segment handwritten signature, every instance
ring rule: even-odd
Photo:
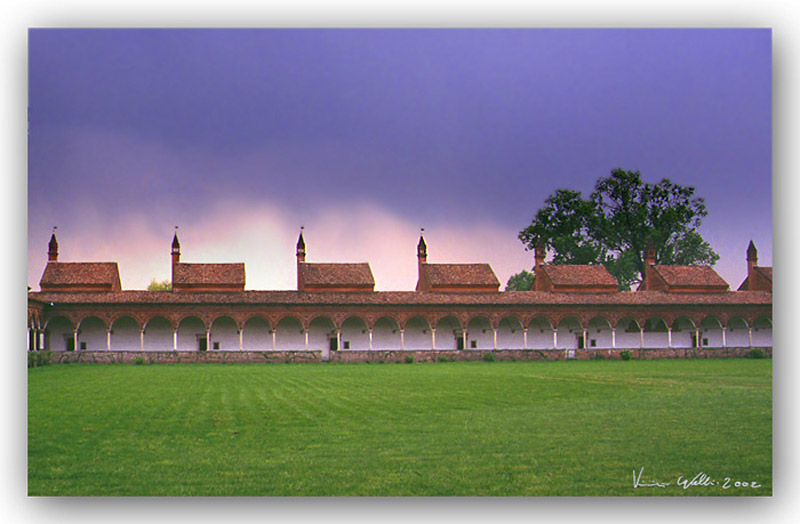
[[[703,472],[699,472],[692,478],[685,477],[682,475],[678,477],[674,484],[675,485],[685,490],[691,487],[720,486],[724,489],[744,487],[747,488],[759,488],[762,486],[755,481],[745,481],[733,480],[729,477],[724,477],[723,480],[716,480]],[[644,466],[639,471],[633,470],[633,488],[648,487],[653,487],[664,488],[673,484],[671,482],[643,482],[642,478]]]

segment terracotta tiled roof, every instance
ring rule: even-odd
[[[559,265],[547,264],[539,267],[546,272],[553,284],[557,286],[612,286],[616,288],[618,284],[616,280],[607,270],[603,265]]]
[[[772,275],[773,275],[772,267],[763,267],[757,266],[754,268],[758,271],[766,278],[767,278],[771,283],[773,279]]]
[[[485,263],[463,264],[435,264],[425,263],[422,266],[432,287],[443,286],[499,286],[499,282],[490,265]]]
[[[55,286],[60,287],[108,285],[112,290],[121,290],[118,266],[116,262],[48,262],[40,282],[40,287]]]
[[[723,305],[757,305],[772,306],[772,293],[764,291],[734,291],[719,293],[670,293],[659,291],[622,292],[610,293],[564,293],[529,291],[512,291],[492,293],[448,293],[397,291],[367,293],[351,292],[246,291],[230,291],[183,293],[139,291],[119,291],[115,292],[50,293],[46,292],[30,292],[29,297],[39,301],[69,304],[245,304],[290,306],[301,305],[372,305],[379,306],[438,305],[559,306],[590,305],[607,306],[650,306],[669,305],[692,306]]]
[[[347,286],[370,287],[374,287],[374,278],[368,263],[303,263],[303,272],[304,284],[307,286]]]
[[[245,268],[244,263],[179,263],[174,265],[173,280],[173,284],[186,285],[199,285],[218,284],[244,286],[245,282]]]
[[[654,265],[653,268],[661,277],[668,286],[673,287],[718,287],[727,289],[728,285],[710,266],[688,266],[666,265]]]

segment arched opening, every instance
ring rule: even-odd
[[[531,320],[528,325],[528,348],[533,349],[554,349],[554,328],[548,320],[542,317],[538,317]]]
[[[700,330],[701,342],[703,347],[723,347],[722,323],[715,317],[709,316],[704,318],[700,324]]]
[[[259,316],[255,316],[248,319],[244,325],[242,338],[243,344],[243,349],[252,351],[267,350],[272,349],[272,341],[271,328],[269,322],[264,318]]]
[[[741,317],[733,317],[728,320],[726,328],[726,336],[727,346],[732,347],[747,347],[750,345],[749,334],[749,327],[746,321]]]
[[[56,316],[49,320],[45,328],[45,349],[52,351],[71,351],[75,350],[74,343],[74,329],[70,320],[62,316]]]
[[[369,333],[367,325],[365,321],[359,317],[355,316],[346,319],[343,323],[341,328],[342,350],[369,350]]]
[[[129,351],[140,350],[140,329],[137,321],[133,318],[129,316],[124,316],[116,319],[112,324],[111,329],[111,350],[125,350]]]
[[[199,317],[191,316],[183,319],[179,324],[178,331],[178,350],[189,351],[194,351],[199,350],[204,351],[208,349],[206,328],[204,323]]]
[[[276,349],[281,350],[305,350],[305,332],[302,323],[297,318],[289,316],[280,320],[276,328]]]
[[[753,338],[753,346],[760,347],[772,347],[772,321],[769,317],[763,316],[757,319],[753,324],[752,336]]]
[[[490,350],[494,349],[494,331],[490,322],[484,317],[474,317],[468,322],[466,339],[467,349]],[[439,331],[437,325],[437,339]]]
[[[78,326],[78,349],[83,350],[107,350],[107,328],[105,322],[99,318],[94,316],[90,316],[81,320]]]
[[[639,322],[631,317],[624,317],[617,322],[615,335],[616,343],[616,348],[625,349],[632,349],[639,348],[641,343],[641,332]]]
[[[313,319],[309,326],[309,350],[315,350],[324,351],[337,349],[336,344],[336,327],[333,321],[329,317],[320,316]]]
[[[431,349],[432,345],[431,327],[426,319],[420,316],[415,316],[408,320],[405,325],[404,332],[404,349],[408,350],[427,349]]]
[[[390,350],[399,350],[401,347],[401,340],[399,323],[394,319],[390,317],[380,317],[375,323],[373,327],[373,349]]]
[[[165,318],[160,316],[156,316],[147,321],[144,328],[143,343],[144,350],[157,350],[164,351],[173,349],[174,339],[174,332],[171,323]]]
[[[659,317],[652,317],[647,319],[644,325],[644,347],[649,348],[666,348],[670,346],[669,337],[670,337],[668,327],[665,321]]]
[[[672,327],[672,346],[675,348],[685,348],[698,347],[696,336],[696,329],[693,321],[687,317],[681,316],[674,321]]]
[[[497,330],[497,347],[500,349],[523,349],[524,343],[524,331],[521,322],[515,317],[505,317],[499,322]]]
[[[239,350],[239,331],[236,323],[231,317],[223,316],[215,319],[211,324],[210,333],[209,349],[214,350]]]
[[[440,350],[458,350],[460,346],[464,342],[459,343],[458,339],[463,340],[463,330],[460,322],[454,316],[446,316],[438,321],[436,326],[435,349]],[[431,340],[428,344],[427,349],[431,349]],[[470,339],[468,334],[467,339]]]
[[[587,336],[588,340],[587,347],[590,349],[607,349],[612,347],[612,327],[610,321],[604,317],[600,316],[591,319],[588,324],[587,329]]]
[[[568,317],[561,320],[558,327],[557,340],[557,349],[583,349],[585,346],[583,337],[584,337],[583,329],[579,320],[574,317]]]

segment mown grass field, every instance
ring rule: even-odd
[[[28,370],[28,458],[30,495],[410,495],[770,495],[772,490],[771,360],[726,360],[418,363],[414,364],[58,365]],[[718,484],[683,488],[675,484],[679,476],[692,478],[702,471]],[[666,487],[633,487],[633,471],[645,467],[640,483],[670,482]],[[759,488],[734,486],[742,481],[759,483]]]

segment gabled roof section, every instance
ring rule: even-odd
[[[616,291],[618,284],[616,280],[603,265],[554,265],[550,264],[539,266],[539,270],[545,272],[554,287],[553,291],[557,291],[561,288],[608,288],[609,291]]]
[[[243,289],[245,284],[245,268],[244,263],[176,263],[173,267],[173,290],[197,288],[224,289]]]
[[[340,290],[356,290],[373,291],[375,283],[371,269],[368,263],[301,263],[299,269],[302,273],[302,285],[305,291],[323,290],[327,291]]]
[[[421,268],[421,274],[417,287],[417,291],[472,291],[477,292],[498,291],[500,284],[490,265],[486,263],[452,264],[438,264],[422,263]]]
[[[645,279],[638,290],[676,292],[721,292],[728,291],[729,285],[709,266],[652,265],[648,267],[648,271]]]
[[[121,290],[121,286],[118,266],[116,262],[48,262],[40,282],[40,288],[44,291],[52,290],[57,291],[79,291],[84,290],[88,291],[97,290],[117,291]]]
[[[756,290],[761,291],[767,291],[772,292],[772,267],[763,267],[758,266],[753,267],[754,273],[754,281],[752,286],[750,282],[750,276],[746,277],[738,289],[738,291]]]

